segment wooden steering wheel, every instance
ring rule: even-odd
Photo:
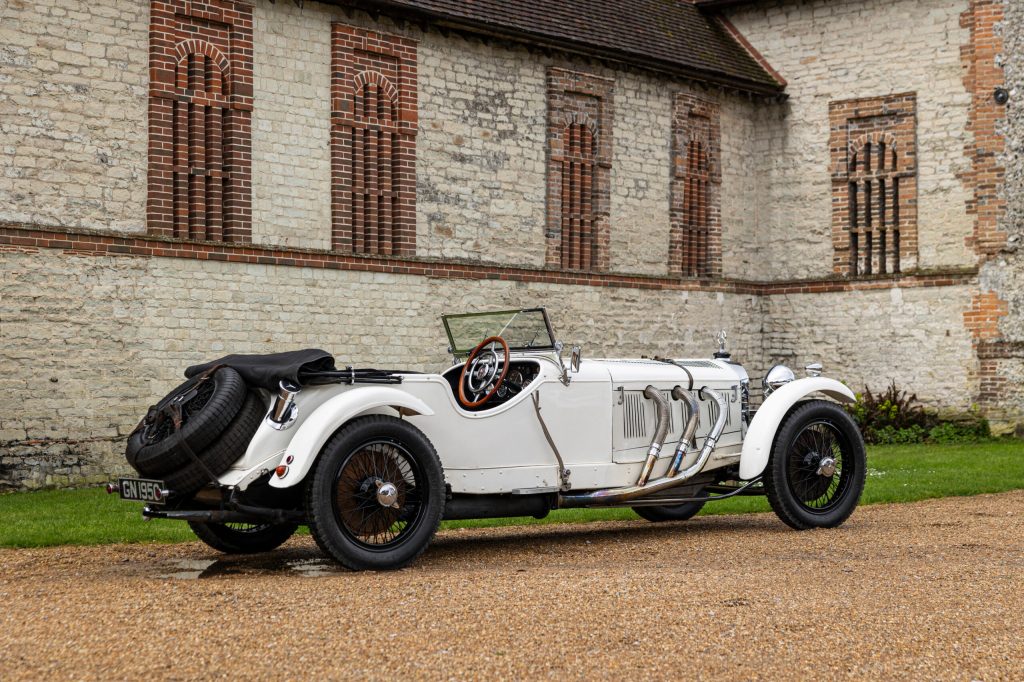
[[[494,396],[508,373],[510,356],[508,343],[500,336],[492,336],[484,340],[474,348],[462,370],[459,380],[458,398],[463,407],[472,408],[481,406]],[[503,351],[503,358],[499,359],[494,344],[500,345]]]

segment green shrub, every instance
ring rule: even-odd
[[[856,402],[845,407],[859,427],[866,442],[870,444],[897,445],[927,442],[948,444],[977,442],[991,439],[991,431],[987,420],[975,412],[949,419],[941,420],[933,413],[926,411],[918,401],[916,395],[898,389],[893,380],[884,392],[876,394],[866,387],[862,393],[856,394]]]
[[[863,392],[856,395],[856,402],[845,407],[860,428],[866,442],[882,444],[900,444],[922,442],[930,429],[936,422],[935,418],[924,410],[916,395],[897,389],[894,379],[884,392],[876,394],[866,387]]]
[[[928,434],[928,441],[936,443],[968,443],[989,440],[992,436],[988,421],[982,417],[974,415],[951,421],[944,421],[931,428]]]
[[[873,444],[890,445],[898,445],[915,444],[924,442],[929,433],[924,427],[918,425],[914,425],[909,427],[901,429],[896,429],[891,426],[886,426],[874,432]]]

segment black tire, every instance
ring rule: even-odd
[[[198,538],[213,549],[229,554],[246,554],[267,552],[277,548],[291,537],[298,528],[298,524],[235,524],[189,522],[189,526]]]
[[[205,450],[195,452],[205,467],[186,456],[189,464],[173,472],[161,476],[168,490],[173,492],[175,498],[188,498],[211,481],[207,469],[216,476],[223,473],[243,454],[265,415],[265,405],[256,391],[250,391],[237,415],[224,431],[219,439]]]
[[[652,522],[679,521],[688,520],[697,514],[704,506],[705,502],[691,502],[669,506],[646,506],[632,507],[633,511],[642,518]]]
[[[242,377],[233,368],[223,367],[201,384],[197,396],[185,404],[182,417],[181,435],[190,448],[197,453],[205,449],[219,437],[234,419],[245,402],[247,389]],[[179,445],[177,436],[169,419],[158,425],[153,425],[133,432],[127,441],[126,454],[127,461],[140,475],[157,478],[183,467],[191,460]],[[178,396],[192,390],[199,382],[199,377],[193,377],[176,388],[159,402],[156,407],[163,408]]]
[[[764,484],[770,505],[781,520],[794,529],[829,528],[842,524],[854,511],[863,490],[866,473],[866,452],[861,434],[850,416],[836,404],[820,400],[814,400],[797,404],[780,425],[764,475]],[[824,458],[833,458],[835,470],[831,476],[821,470]]]
[[[407,422],[390,416],[375,415],[354,420],[343,427],[325,444],[309,477],[306,492],[307,521],[313,538],[324,552],[350,570],[386,570],[402,568],[424,552],[439,527],[445,507],[445,485],[442,467],[433,445],[421,431]],[[397,493],[394,509],[379,503],[377,480],[395,485]]]

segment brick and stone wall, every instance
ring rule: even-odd
[[[979,27],[981,40],[987,42],[986,59],[987,72],[981,72],[982,81],[978,87],[982,121],[987,122],[990,144],[996,144],[989,172],[999,174],[991,188],[999,193],[993,203],[1002,210],[984,220],[981,231],[992,236],[979,242],[990,253],[980,271],[980,293],[976,300],[977,308],[987,307],[989,313],[978,332],[980,389],[983,408],[1008,427],[1016,425],[1018,434],[1023,433],[1020,416],[1024,411],[1024,95],[1024,4],[1011,0],[992,4],[979,2],[980,16],[990,17]],[[1010,95],[1007,105],[997,105],[992,97],[994,87],[1004,87]]]
[[[970,193],[960,178],[971,166],[964,152],[970,96],[964,85],[960,46],[968,44],[969,34],[959,23],[969,0],[775,0],[728,12],[730,21],[786,80],[789,98],[761,128],[760,157],[762,172],[769,176],[761,198],[763,215],[759,222],[760,279],[827,276],[833,268],[832,216],[829,140],[829,102],[915,92],[917,99],[919,268],[930,269],[976,263],[964,240],[973,232],[973,222],[966,209]]]
[[[472,39],[315,3],[215,0],[212,5],[252,12],[251,241],[191,243],[146,228],[150,2],[10,2],[0,6],[0,145],[10,162],[0,173],[0,361],[17,370],[0,375],[0,391],[23,399],[0,416],[0,489],[90,483],[122,468],[122,441],[149,404],[174,386],[184,366],[222,354],[318,346],[334,351],[343,364],[439,369],[446,365],[441,312],[545,304],[564,342],[583,344],[585,355],[708,355],[717,329],[728,329],[731,349],[756,378],[775,360],[799,366],[815,359],[857,388],[895,379],[936,407],[965,410],[977,397],[1010,391],[1020,370],[1024,276],[1013,247],[997,249],[975,275],[977,231],[1019,233],[1020,177],[1008,174],[1005,215],[977,220],[977,169],[969,118],[996,123],[971,93],[991,87],[992,73],[966,79],[960,47],[972,44],[972,29],[959,23],[969,1],[937,0],[778,0],[735,12],[734,23],[789,81],[787,103],[768,103],[642,72],[496,41]],[[377,257],[340,249],[332,141],[342,126],[332,81],[332,23],[391,36],[415,46],[415,252]],[[918,265],[938,272],[849,281],[834,276],[828,103],[903,92],[917,95]],[[548,259],[552,214],[548,211],[550,73],[579,72],[607,85],[607,259],[600,272],[566,273]],[[673,181],[673,119],[679,94],[703,100],[719,120],[720,269],[695,280],[670,271]],[[1016,100],[1011,98],[1003,157],[1020,155]],[[998,413],[1010,422],[1024,413],[1024,397]],[[923,17],[906,33],[907,16]]]
[[[230,352],[255,353],[317,346],[335,352],[339,365],[394,366],[438,372],[449,365],[440,314],[447,311],[539,305],[548,307],[557,335],[568,344],[581,342],[588,357],[651,354],[706,356],[714,346],[711,331],[726,327],[738,358],[758,358],[760,321],[758,298],[749,294],[628,287],[567,287],[553,283],[431,277],[169,257],[78,255],[59,248],[9,247],[1,253],[0,296],[4,303],[3,358],[18,371],[0,374],[0,392],[19,396],[18,407],[0,414],[0,490],[93,482],[112,472],[124,471],[123,441],[149,405],[180,382],[185,366]]]

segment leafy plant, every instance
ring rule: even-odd
[[[915,395],[899,389],[893,380],[884,392],[875,394],[868,388],[856,395],[856,402],[845,407],[858,425],[867,444],[900,445],[926,442],[947,444],[973,443],[992,439],[989,422],[976,411],[947,419],[941,419],[934,413],[925,410]]]
[[[992,436],[988,421],[982,417],[975,415],[953,421],[944,421],[931,428],[928,434],[928,441],[936,443],[968,443],[989,440]]]
[[[897,388],[893,379],[885,391],[877,394],[866,387],[863,392],[856,395],[857,401],[846,408],[860,428],[867,443],[901,444],[921,442],[936,423],[935,417],[927,412],[919,402],[916,395]]]

